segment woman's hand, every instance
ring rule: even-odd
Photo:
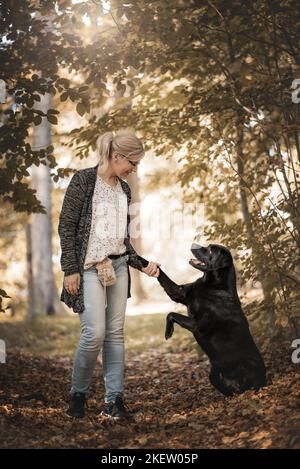
[[[161,264],[150,261],[147,267],[143,268],[142,267],[142,272],[146,273],[148,276],[152,276],[157,278],[159,275],[160,271],[158,267],[158,266],[162,265]]]
[[[78,273],[76,273],[71,275],[65,276],[64,281],[64,286],[68,293],[72,295],[77,295],[78,293],[79,288],[80,284],[80,274]]]

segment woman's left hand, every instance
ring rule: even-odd
[[[161,264],[154,262],[150,261],[147,267],[143,268],[142,267],[142,272],[146,273],[148,276],[152,276],[157,278],[159,275],[160,271],[158,266],[162,265]]]

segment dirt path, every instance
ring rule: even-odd
[[[40,358],[28,354],[14,353],[8,354],[8,363],[0,366],[0,436],[2,448],[300,448],[300,365],[291,364],[289,343],[265,351],[264,356],[274,383],[259,393],[248,392],[241,396],[225,399],[208,383],[208,364],[205,358],[200,360],[195,351],[178,353],[166,353],[164,349],[152,350],[140,354],[127,353],[126,384],[126,402],[135,415],[131,423],[116,423],[97,415],[102,406],[103,389],[101,367],[97,365],[92,386],[87,417],[79,420],[66,418],[65,411],[72,363],[70,359],[62,357],[56,359]]]

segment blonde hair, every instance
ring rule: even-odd
[[[138,161],[142,159],[144,155],[144,149],[141,140],[137,138],[133,131],[129,129],[121,129],[115,132],[106,132],[100,136],[97,142],[99,153],[100,158],[99,163],[101,167],[102,165],[104,171],[106,171],[109,165],[110,159],[113,151],[118,152],[125,156],[129,159],[133,161]]]

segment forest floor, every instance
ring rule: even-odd
[[[291,342],[273,342],[261,348],[272,383],[258,393],[248,391],[240,396],[225,398],[211,386],[208,380],[209,365],[206,356],[200,354],[189,338],[176,328],[173,338],[165,343],[163,339],[163,316],[127,318],[129,330],[138,320],[142,330],[143,349],[137,339],[129,338],[126,354],[125,401],[132,413],[132,419],[128,422],[115,422],[98,414],[103,406],[103,385],[101,362],[97,363],[89,397],[87,415],[82,419],[69,419],[65,413],[67,404],[74,349],[53,349],[53,342],[64,342],[56,338],[54,332],[68,336],[75,318],[59,320],[52,329],[48,326],[43,332],[44,342],[43,352],[34,348],[34,344],[39,343],[42,332],[35,323],[31,323],[31,336],[25,336],[30,324],[11,325],[13,330],[9,336],[9,324],[0,327],[0,337],[7,335],[9,344],[6,363],[0,365],[0,438],[1,448],[198,448],[300,448],[300,366],[291,362]],[[18,348],[14,341],[19,333]],[[150,322],[154,331],[149,332]],[[154,335],[157,339],[149,340]]]

